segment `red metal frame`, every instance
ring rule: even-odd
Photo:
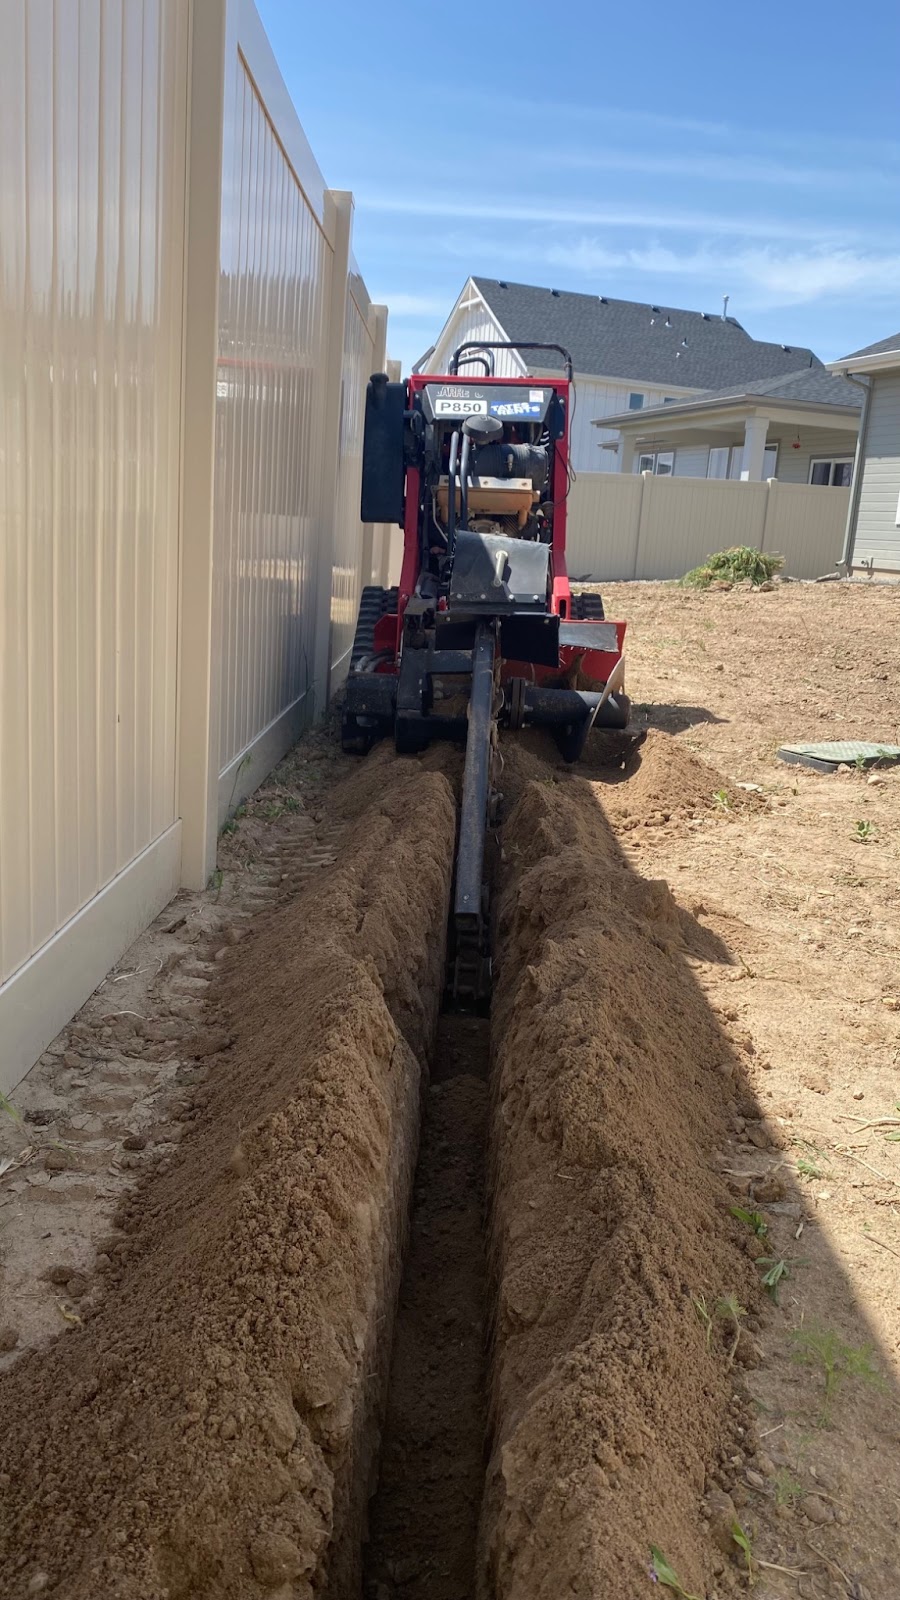
[[[416,374],[407,379],[409,400],[429,383],[486,383],[521,388],[524,382],[553,388],[565,404],[566,432],[564,437],[554,442],[551,481],[554,509],[550,564],[551,573],[550,611],[569,622],[571,591],[565,560],[569,481],[569,381],[562,378],[468,378],[444,374]],[[401,636],[402,618],[419,576],[420,564],[418,517],[420,475],[417,468],[409,467],[406,475],[404,549],[399,586],[398,612],[381,618],[375,629],[375,649],[394,652],[394,664],[386,663],[378,670],[395,671]],[[559,671],[569,671],[579,657],[581,672],[590,680],[604,683],[623,649],[626,623],[616,621],[617,651],[580,650],[576,645],[560,649],[561,669],[536,668],[530,663],[503,662],[502,677],[529,677],[539,682],[552,681]]]

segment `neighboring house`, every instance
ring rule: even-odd
[[[617,452],[621,472],[646,471],[683,477],[728,478],[756,481],[775,477],[784,482],[846,487],[851,483],[862,399],[861,389],[817,365],[781,376],[742,383],[633,413],[624,411],[596,418],[593,427],[607,435],[614,428],[619,434],[604,445],[604,452]]]
[[[572,458],[576,472],[618,471],[617,453],[601,447],[618,439],[616,431],[592,426],[597,417],[676,403],[713,389],[823,368],[811,350],[754,340],[734,317],[475,277],[468,279],[432,350],[416,364],[419,371],[444,372],[456,347],[469,340],[526,340],[563,345],[572,354],[576,378],[576,404],[571,431]],[[551,375],[562,371],[562,362],[550,353],[520,357],[499,351],[495,362],[498,375]]]
[[[865,393],[843,559],[851,572],[855,569],[897,578],[900,574],[900,332],[827,365],[829,372],[863,380],[859,387]]]

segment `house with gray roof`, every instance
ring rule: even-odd
[[[817,363],[779,376],[752,379],[637,411],[619,411],[595,418],[592,425],[603,437],[603,450],[617,454],[620,472],[651,471],[658,475],[759,481],[775,477],[784,482],[843,488],[850,486],[862,401],[861,389]]]
[[[733,316],[470,276],[430,351],[416,364],[419,371],[444,372],[455,348],[469,340],[522,340],[561,344],[571,353],[575,367],[577,400],[571,430],[573,464],[578,472],[617,471],[621,467],[616,448],[620,430],[594,423],[608,415],[650,411],[676,406],[702,394],[773,379],[824,371],[818,357],[808,348],[755,340]],[[508,376],[548,376],[562,371],[562,361],[547,351],[533,357],[500,351],[496,357],[496,373]]]
[[[862,415],[843,556],[848,572],[900,578],[900,331],[828,365],[828,370],[856,388],[862,399]]]

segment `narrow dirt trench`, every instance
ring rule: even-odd
[[[484,1192],[488,1110],[489,1023],[484,1019],[444,1013],[439,1020],[433,1069],[426,1093],[419,1160],[415,1178],[409,1242],[398,1305],[378,1486],[370,1508],[369,1541],[364,1556],[364,1600],[468,1600],[474,1592],[478,1524],[483,1486],[486,1401],[485,1324],[488,1286],[484,1228]]]

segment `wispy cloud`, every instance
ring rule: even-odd
[[[741,293],[745,304],[789,306],[854,292],[896,298],[900,281],[900,252],[866,253],[851,249],[778,252],[772,249],[724,251],[705,243],[682,253],[660,244],[622,249],[611,248],[602,242],[583,238],[565,249],[551,246],[542,255],[546,264],[563,267],[592,278],[603,272],[630,271],[660,279],[677,278],[722,285],[727,275],[729,288]]]
[[[847,233],[832,226],[793,220],[679,210],[668,211],[528,201],[503,203],[444,197],[429,199],[419,194],[372,192],[359,196],[358,208],[360,212],[452,220],[517,222],[525,224],[620,228],[641,228],[651,231],[689,232],[715,236],[814,241],[835,246],[850,243]]]
[[[572,148],[539,152],[529,160],[531,167],[560,173],[575,172],[600,174],[613,171],[647,175],[698,179],[708,182],[736,183],[832,191],[836,188],[894,190],[900,200],[900,172],[869,164],[805,166],[800,167],[763,157],[750,150],[734,153],[679,153],[667,155],[646,151],[605,148],[592,152]]]

